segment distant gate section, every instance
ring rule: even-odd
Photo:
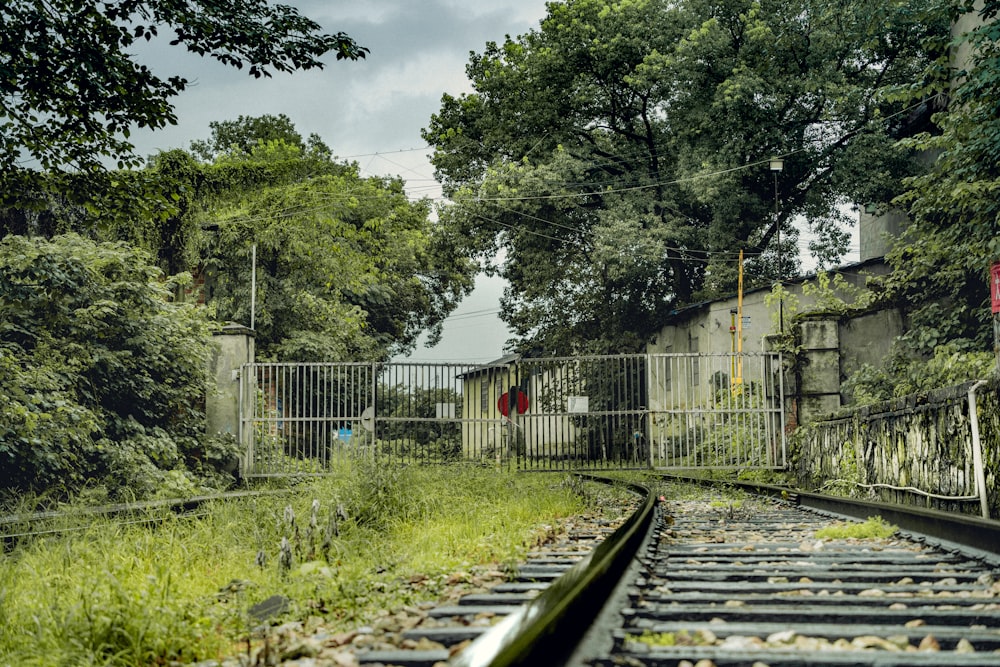
[[[327,473],[340,457],[377,457],[391,464],[470,460],[528,470],[642,468],[779,468],[786,462],[778,355],[665,354],[526,359],[511,355],[487,364],[357,363],[306,364],[254,363],[242,368],[241,442],[246,446],[242,472],[248,476]]]

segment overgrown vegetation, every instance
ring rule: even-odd
[[[891,204],[906,212],[912,222],[886,257],[893,270],[885,281],[885,295],[905,313],[909,330],[897,341],[892,356],[882,368],[864,367],[848,383],[858,403],[867,403],[987,376],[994,372],[989,359],[993,333],[990,309],[990,266],[1000,255],[1000,219],[998,212],[1000,180],[1000,110],[996,103],[1000,90],[996,74],[1000,61],[1000,31],[995,20],[1000,10],[1000,1],[986,0],[981,3],[957,2],[941,3],[952,20],[982,19],[968,33],[955,35],[919,78],[893,90],[890,96],[932,112],[932,125],[900,144],[905,148],[934,158],[931,170],[905,180],[903,194],[890,201],[879,202],[883,210]],[[965,61],[952,60],[966,53]]]
[[[198,519],[165,513],[153,527],[106,519],[94,520],[77,531],[30,539],[0,557],[0,663],[23,665],[143,665],[216,659],[246,651],[250,628],[260,622],[251,616],[251,608],[272,596],[281,596],[285,611],[269,619],[273,622],[318,617],[333,631],[369,622],[381,611],[437,598],[449,581],[470,581],[501,563],[519,560],[529,547],[554,535],[560,520],[583,510],[586,495],[574,493],[552,476],[521,476],[470,466],[391,468],[359,461],[330,477],[296,488],[293,494],[213,503]]]
[[[187,495],[207,483],[226,483],[225,470],[233,463],[236,452],[232,441],[206,438],[203,401],[206,394],[210,325],[205,310],[171,301],[172,290],[190,280],[189,274],[165,279],[145,254],[121,244],[97,243],[68,234],[49,241],[8,235],[0,244],[0,494],[43,490],[56,497],[99,484],[110,498],[145,497],[158,492],[170,496]]]
[[[851,405],[868,405],[898,397],[927,391],[987,377],[997,371],[994,353],[976,350],[969,340],[936,338],[929,343],[919,342],[923,337],[939,335],[918,324],[894,342],[891,354],[878,364],[864,364],[842,383],[842,391],[851,397]],[[765,296],[765,302],[773,311],[772,334],[779,331],[777,302],[782,301],[785,335],[775,341],[775,347],[788,354],[797,354],[800,350],[794,335],[793,319],[802,313],[815,312],[841,317],[864,312],[879,304],[888,305],[895,298],[877,278],[871,289],[850,284],[842,274],[819,271],[814,281],[802,282],[802,298],[790,293],[782,284],[776,284],[771,293]],[[938,304],[928,308],[937,312],[942,307]]]
[[[1000,10],[1000,1],[986,0],[982,3],[960,2],[943,3],[955,20],[970,12],[982,21],[968,33],[956,36],[949,45],[952,54],[968,53],[966,61],[936,60],[917,80],[895,91],[897,96],[910,102],[921,101],[934,112],[934,126],[905,142],[907,148],[936,156],[932,170],[907,181],[905,193],[891,202],[907,212],[912,222],[887,258],[894,269],[887,286],[909,317],[912,326],[903,343],[916,357],[929,357],[939,345],[950,343],[955,350],[977,351],[990,349],[992,336],[989,280],[990,264],[1000,258],[1000,159],[1000,109],[995,102],[1000,96],[1000,82],[996,75],[1000,61],[1000,30],[995,20]]]
[[[815,537],[821,539],[880,539],[889,538],[897,531],[897,527],[887,522],[881,517],[869,517],[865,522],[838,522],[833,525],[815,531]]]
[[[842,384],[843,391],[851,395],[855,405],[868,405],[906,395],[925,392],[988,377],[996,372],[996,358],[992,352],[979,352],[962,349],[960,343],[948,342],[937,347],[929,359],[915,359],[907,355],[900,346],[895,347],[891,356],[887,358],[881,366],[864,365]]]

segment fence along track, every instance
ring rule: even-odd
[[[474,460],[526,470],[644,468],[779,468],[786,464],[779,355],[682,354],[526,359],[510,356],[488,364],[348,363],[326,364],[259,363],[246,365],[241,372],[241,441],[247,447],[242,469],[245,477],[328,473],[338,460],[374,455],[398,463]]]

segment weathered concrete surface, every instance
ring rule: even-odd
[[[794,447],[795,469],[804,487],[835,489],[859,496],[975,514],[979,513],[978,500],[966,502],[930,499],[909,491],[875,486],[912,487],[928,493],[945,496],[975,496],[968,390],[971,382],[938,391],[910,396],[852,411],[848,416],[815,422],[799,429]],[[997,382],[993,382],[977,391],[977,405],[991,518],[1000,517],[1000,500],[995,487],[1000,471],[1000,399]]]
[[[238,434],[240,421],[239,406],[239,373],[241,366],[254,360],[254,331],[237,324],[228,324],[213,336],[213,354],[210,360],[210,375],[214,380],[214,391],[209,392],[206,401],[207,434]]]

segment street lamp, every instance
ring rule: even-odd
[[[778,186],[778,174],[783,168],[783,160],[778,157],[772,157],[769,162],[769,167],[774,175],[774,216],[776,232],[777,266],[779,283],[782,279],[781,262],[781,244],[779,213]],[[783,299],[780,291],[779,294],[779,332],[783,335]]]

